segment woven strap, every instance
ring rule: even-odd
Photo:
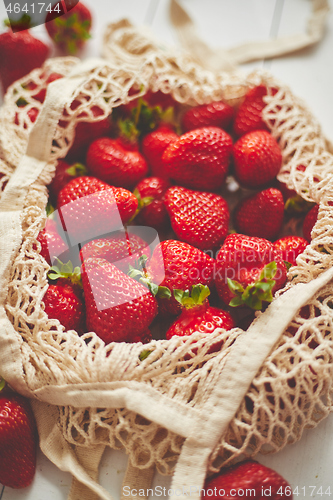
[[[312,13],[308,21],[306,32],[264,41],[254,41],[239,45],[227,50],[219,48],[213,50],[202,40],[197,33],[195,25],[190,17],[177,0],[171,0],[170,7],[170,15],[172,23],[176,29],[181,43],[184,47],[202,67],[215,71],[230,71],[236,68],[237,65],[247,62],[268,58],[273,58],[288,54],[313,45],[320,41],[324,36],[326,20],[329,12],[329,7],[328,0],[312,0]]]

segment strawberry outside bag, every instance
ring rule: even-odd
[[[0,317],[0,372],[17,391],[31,398],[38,426],[41,449],[60,469],[69,471],[75,476],[69,498],[110,499],[110,495],[98,483],[98,465],[105,447],[125,448],[130,460],[124,484],[148,485],[155,467],[164,474],[173,474],[172,488],[197,488],[193,495],[197,499],[207,472],[212,473],[241,456],[253,456],[260,451],[277,451],[300,438],[305,427],[313,427],[331,411],[333,342],[332,259],[333,216],[332,211],[333,159],[331,146],[322,135],[319,125],[303,103],[284,85],[265,72],[255,72],[247,76],[236,70],[213,72],[204,69],[185,54],[165,49],[125,21],[108,26],[104,41],[104,58],[81,62],[74,58],[54,58],[9,88],[0,115],[0,168],[3,191],[0,202],[1,288]],[[36,238],[46,221],[47,186],[54,175],[56,160],[65,156],[73,141],[77,122],[101,120],[110,114],[113,108],[144,94],[148,90],[171,93],[176,101],[193,105],[220,99],[237,106],[249,87],[259,83],[278,90],[267,94],[264,119],[283,149],[283,165],[279,177],[304,198],[320,204],[318,220],[314,228],[312,242],[289,271],[287,284],[264,313],[260,314],[246,332],[237,327],[229,332],[219,329],[208,336],[198,333],[188,337],[153,341],[147,345],[115,343],[105,346],[93,331],[79,337],[75,331],[65,331],[58,321],[49,319],[44,311],[43,297],[47,288],[48,265],[39,253]],[[63,73],[64,78],[49,84],[44,105],[33,99],[32,94],[43,88],[49,72]],[[39,110],[37,121],[32,123],[28,113],[33,107]],[[210,353],[213,343],[223,340],[223,349]],[[139,360],[142,349],[152,351],[144,360]],[[302,172],[297,169],[299,163],[308,167]],[[305,304],[309,314],[300,314]]]

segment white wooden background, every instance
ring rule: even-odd
[[[182,0],[182,4],[193,18],[203,39],[213,47],[222,47],[227,48],[239,43],[251,40],[263,40],[304,31],[311,7],[311,0]],[[263,67],[273,73],[292,88],[295,94],[305,99],[309,107],[321,123],[325,134],[333,141],[333,16],[330,14],[324,40],[319,45],[279,59],[261,61],[245,65],[243,70],[248,71],[255,67]],[[289,446],[275,455],[256,457],[260,462],[275,469],[286,478],[299,494],[294,495],[295,499],[328,498],[330,489],[333,496],[333,476],[331,470],[333,462],[333,416],[331,415],[316,428],[305,431],[300,442]],[[147,26],[163,41],[172,45],[178,45],[178,40],[169,20],[169,0],[83,0],[91,9],[94,16],[93,38],[83,56],[98,55],[103,31],[106,23],[115,21],[126,16],[134,23]],[[66,500],[72,478],[70,474],[61,472],[40,453],[38,457],[37,472],[33,484],[28,488],[21,490],[0,487],[0,500]],[[101,484],[118,500],[120,496],[121,485],[127,462],[125,453],[107,450],[103,456],[100,472]],[[156,474],[153,485],[170,486],[170,478]],[[40,26],[34,29],[36,36],[47,40],[44,26]],[[0,20],[5,18],[4,4],[0,1]]]

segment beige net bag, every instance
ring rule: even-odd
[[[42,450],[62,470],[70,471],[75,477],[69,498],[112,498],[97,482],[98,465],[105,446],[126,450],[131,461],[125,481],[147,484],[155,467],[163,474],[173,474],[172,488],[198,487],[192,495],[198,497],[207,472],[213,472],[241,457],[254,455],[259,452],[276,451],[300,438],[305,427],[313,427],[330,412],[332,405],[333,329],[332,263],[333,259],[333,157],[319,125],[303,103],[285,86],[266,73],[256,72],[246,77],[236,71],[214,73],[204,70],[186,55],[161,48],[125,21],[107,27],[104,43],[104,58],[82,62],[74,58],[53,59],[9,88],[0,115],[0,168],[3,191],[0,202],[0,244],[1,248],[0,325],[1,373],[15,389],[31,398],[38,425]],[[221,99],[236,106],[249,87],[261,83],[279,91],[267,94],[264,118],[283,149],[283,167],[278,177],[307,200],[320,203],[318,220],[313,231],[313,240],[290,270],[286,287],[245,332],[238,328],[227,332],[219,329],[208,336],[198,333],[188,337],[154,341],[147,345],[116,343],[105,346],[93,331],[80,337],[73,331],[65,331],[58,321],[49,319],[44,311],[43,296],[47,288],[48,265],[39,253],[40,247],[36,238],[46,221],[47,185],[53,176],[57,159],[65,156],[73,141],[77,122],[100,120],[109,115],[114,108],[150,90],[171,93],[178,102],[192,104]],[[34,92],[44,87],[49,72],[58,72],[66,77],[49,85],[44,106],[30,97],[29,82],[36,85]],[[31,124],[29,112],[34,107],[40,110],[36,122]],[[153,352],[142,362],[139,356],[144,348]],[[223,340],[220,352],[212,352],[211,346]],[[17,114],[17,103],[21,97],[27,103]],[[91,111],[94,106],[100,109],[98,117]],[[301,164],[307,168],[301,172],[296,168]],[[139,89],[129,97],[129,89]]]

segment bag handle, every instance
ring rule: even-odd
[[[274,58],[300,50],[318,43],[324,36],[326,20],[329,12],[329,7],[328,0],[312,0],[312,12],[307,24],[306,32],[264,41],[254,41],[243,44],[227,49],[220,48],[213,50],[201,39],[191,18],[177,0],[171,0],[170,7],[170,15],[171,21],[177,32],[181,43],[184,47],[202,67],[215,71],[235,71],[238,64],[240,64],[265,58]]]

